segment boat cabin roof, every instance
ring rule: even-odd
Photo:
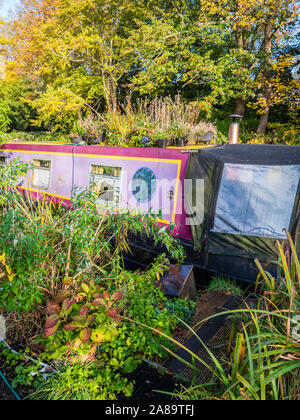
[[[65,142],[53,141],[49,142],[37,141],[29,141],[19,140],[15,139],[17,140],[11,140],[3,144],[7,144],[38,145],[50,145],[48,146],[55,145],[70,146],[74,145],[73,143],[69,142]],[[167,149],[180,150],[195,150],[213,147],[219,146],[219,144],[197,144],[195,145],[189,145],[181,147],[173,146],[168,146]],[[93,145],[93,147],[113,147],[111,146],[105,146]],[[148,149],[150,148],[140,147],[142,149]],[[88,146],[90,145],[85,145]]]

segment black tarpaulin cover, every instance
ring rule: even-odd
[[[258,258],[264,261],[276,261],[278,257],[277,241],[286,242],[286,235],[283,229],[288,229],[295,240],[298,252],[300,247],[300,232],[299,213],[300,209],[299,194],[300,162],[300,146],[259,145],[226,145],[218,147],[206,148],[190,155],[187,179],[193,179],[192,194],[187,191],[186,198],[186,204],[189,214],[194,216],[195,224],[192,229],[196,249],[209,255],[228,256],[228,264],[234,264],[234,257],[251,259]],[[196,179],[204,179],[204,195],[199,192],[196,186]],[[199,210],[203,204],[204,216]]]

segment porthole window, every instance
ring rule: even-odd
[[[34,160],[33,162],[34,168],[33,166],[32,183],[33,188],[36,188],[42,190],[48,190],[50,186],[51,174],[51,161],[47,160]]]
[[[142,203],[147,203],[151,201],[154,197],[156,193],[157,189],[157,179],[155,174],[150,168],[143,167],[138,170],[135,174],[132,181],[132,191],[133,195],[137,201],[137,202]]]

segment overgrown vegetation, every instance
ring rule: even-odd
[[[158,360],[175,351],[176,340],[172,339],[172,333],[178,325],[189,323],[195,304],[179,300],[168,300],[160,289],[155,286],[158,277],[167,269],[168,261],[165,255],[160,255],[146,272],[129,272],[124,268],[122,254],[129,250],[127,234],[142,232],[167,248],[169,253],[180,262],[183,258],[183,250],[165,229],[155,225],[153,215],[98,214],[92,191],[77,192],[77,197],[69,208],[55,204],[42,195],[39,201],[18,194],[14,184],[31,166],[16,160],[8,166],[0,167],[1,196],[0,247],[0,313],[6,317],[8,332],[8,342],[18,346],[19,354],[13,353],[4,341],[1,345],[1,355],[15,372],[13,386],[29,387],[34,391],[30,398],[50,400],[115,399],[122,394],[131,397],[134,385],[125,376],[137,368],[142,357]],[[277,279],[265,271],[257,260],[259,272],[254,298],[242,309],[229,312],[234,321],[229,343],[224,343],[222,358],[203,343],[209,353],[212,363],[202,359],[196,354],[192,354],[195,363],[188,366],[193,369],[196,377],[203,372],[203,366],[210,372],[211,378],[206,385],[193,384],[172,396],[180,399],[271,400],[298,400],[300,395],[299,383],[300,353],[299,321],[300,317],[300,262],[290,234],[286,231],[291,249],[284,249],[278,241],[280,258]],[[220,277],[215,277],[208,288],[239,295],[241,291],[234,283]]]
[[[8,143],[12,141],[18,140],[22,142],[57,142],[66,143],[70,142],[69,136],[61,133],[43,132],[38,131],[30,132],[26,132],[22,131],[18,132],[17,131],[13,131],[9,133],[0,133],[0,143]]]
[[[157,280],[168,267],[167,255],[160,255],[146,272],[128,272],[124,267],[122,254],[129,251],[127,240],[128,234],[141,232],[154,238],[155,242],[165,246],[171,256],[180,262],[183,258],[183,250],[166,230],[155,224],[155,218],[150,214],[144,216],[113,213],[102,214],[97,211],[95,199],[92,191],[77,192],[77,196],[70,208],[55,204],[42,195],[38,201],[20,195],[13,186],[20,176],[25,175],[30,165],[15,161],[8,166],[0,167],[1,197],[0,244],[0,310],[7,322],[9,341],[21,349],[29,348],[26,355],[37,360],[34,364],[24,356],[21,367],[19,355],[10,355],[7,361],[18,359],[14,384],[38,386],[34,398],[57,399],[115,399],[120,394],[131,395],[134,386],[124,376],[137,368],[141,357],[158,359],[166,355],[162,346],[168,346],[167,340],[145,328],[140,327],[129,320],[134,319],[145,325],[150,325],[170,336],[178,323],[176,316],[187,315],[193,306],[179,300],[171,303],[165,297],[163,291],[155,286]],[[37,369],[41,361],[53,367],[41,373],[43,364]],[[7,350],[1,353],[7,355]]]
[[[208,286],[207,290],[210,291],[214,291],[223,292],[234,295],[234,296],[238,296],[242,297],[244,294],[244,292],[241,287],[238,286],[236,281],[232,279],[221,276],[214,276],[211,280]]]
[[[173,395],[182,400],[200,400],[204,399],[233,400],[300,400],[300,330],[299,326],[300,314],[300,267],[299,258],[292,240],[287,231],[291,249],[285,252],[281,244],[277,243],[280,254],[280,260],[278,264],[278,277],[276,278],[264,270],[259,261],[255,261],[260,271],[256,287],[259,294],[252,296],[257,304],[246,305],[245,309],[232,311],[227,313],[234,321],[229,344],[224,342],[223,356],[215,356],[215,350],[202,343],[207,350],[211,361],[203,360],[196,354],[191,353],[196,364],[190,366],[194,371],[196,376],[202,372],[204,367],[210,372],[210,379],[207,383],[202,385],[194,384]]]

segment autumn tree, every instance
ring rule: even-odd
[[[260,108],[261,115],[257,133],[263,135],[266,131],[267,123],[269,118],[270,108],[273,104],[281,101],[281,96],[280,92],[284,88],[280,83],[279,73],[287,68],[292,69],[292,57],[280,57],[278,64],[274,58],[274,48],[276,48],[278,42],[284,42],[288,35],[292,23],[294,23],[298,15],[299,1],[273,0],[269,0],[267,3],[268,8],[263,26],[264,28],[264,36],[262,45],[263,53],[258,80],[262,88],[262,105]]]
[[[205,116],[212,117],[215,108],[233,102],[233,112],[243,114],[247,103],[255,108],[260,116],[258,132],[265,132],[271,106],[285,100],[281,75],[291,66],[290,56],[276,54],[280,43],[284,43],[297,16],[297,0],[127,0],[24,0],[15,17],[6,26],[6,33],[9,40],[8,57],[9,63],[7,75],[8,80],[24,78],[30,81],[36,93],[30,104],[39,110],[39,124],[46,126],[49,122],[52,129],[61,129],[65,121],[71,122],[84,108],[100,110],[105,106],[115,111],[118,104],[128,94],[160,96],[181,91],[191,100],[196,101]],[[295,92],[296,87],[291,83],[288,90]]]
[[[119,87],[122,80],[127,78],[132,66],[132,51],[127,48],[127,36],[138,26],[140,21],[146,18],[145,9],[139,1],[111,0],[24,0],[16,16],[8,26],[11,43],[9,53],[11,61],[9,71],[11,77],[20,76],[31,79],[43,94],[37,97],[35,102],[40,111],[40,122],[44,123],[53,117],[61,118],[65,115],[69,115],[71,110],[78,111],[85,106],[92,106],[95,110],[99,107],[104,99],[108,107],[115,110],[117,106]],[[56,109],[60,110],[59,116]]]
[[[136,55],[137,63],[143,70],[134,77],[133,81],[141,93],[156,92],[181,81],[181,88],[192,86],[199,92],[198,103],[207,114],[211,115],[213,107],[234,100],[234,112],[244,115],[246,103],[251,100],[261,114],[261,121],[259,125],[259,132],[264,132],[269,113],[269,108],[279,86],[275,89],[270,84],[277,64],[273,49],[289,35],[289,29],[297,17],[297,0],[275,0],[204,0],[188,1],[175,0],[167,2],[157,2],[156,15],[135,33]],[[288,64],[288,60],[283,58],[282,63]]]

